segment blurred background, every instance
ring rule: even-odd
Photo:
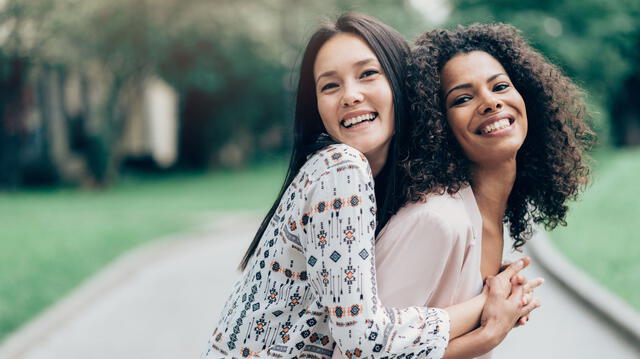
[[[600,143],[594,153],[594,180],[580,202],[573,204],[567,226],[550,233],[553,240],[569,259],[634,307],[640,310],[640,235],[635,227],[640,217],[640,2],[636,0],[519,0],[437,0],[371,1],[225,0],[0,0],[0,341],[126,250],[163,235],[187,230],[222,211],[266,211],[276,195],[284,175],[291,143],[296,71],[307,39],[322,19],[332,19],[347,9],[371,14],[399,30],[409,41],[427,29],[479,22],[508,22],[520,28],[526,38],[584,88]]]

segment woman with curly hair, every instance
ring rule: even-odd
[[[513,26],[501,24],[487,25],[476,24],[451,31],[433,30],[420,36],[408,60],[407,81],[408,96],[415,123],[409,143],[409,155],[402,163],[408,177],[403,190],[408,204],[398,212],[381,232],[375,249],[381,300],[390,305],[446,306],[465,301],[481,292],[483,281],[500,273],[504,241],[503,226],[508,225],[514,249],[520,249],[532,235],[532,223],[544,224],[547,229],[566,224],[567,201],[574,199],[587,183],[589,172],[586,152],[595,136],[584,120],[587,116],[581,92],[560,70],[532,48]],[[477,330],[450,342],[445,357],[474,357],[487,353],[501,341],[485,341],[481,325]],[[538,279],[529,282],[525,302],[538,301],[531,298],[532,290],[543,281]],[[520,325],[529,318],[521,318]]]
[[[488,323],[496,338],[510,329],[514,321],[534,308],[521,303],[524,289],[521,282],[510,285],[524,263],[512,265],[487,287],[484,297],[457,305],[438,308],[422,306],[391,307],[380,301],[377,292],[374,245],[377,231],[397,209],[401,200],[397,160],[404,152],[407,116],[403,82],[408,45],[399,33],[376,19],[360,14],[343,14],[335,22],[320,27],[310,39],[302,59],[297,96],[294,126],[294,147],[289,168],[281,191],[257,232],[241,263],[243,274],[231,293],[204,353],[203,358],[238,358],[242,357],[285,358],[303,357],[330,358],[336,348],[349,357],[409,356],[419,358],[440,358],[450,338],[455,338],[471,330],[478,320],[483,306],[491,319]]]

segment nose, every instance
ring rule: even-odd
[[[483,101],[480,106],[479,109],[480,114],[487,114],[499,111],[504,105],[501,99],[493,92],[490,92],[483,96]]]
[[[347,107],[355,105],[361,103],[364,99],[363,93],[357,84],[344,84],[344,90],[342,100],[342,106]]]

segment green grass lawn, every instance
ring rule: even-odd
[[[66,189],[30,191],[0,195],[0,326],[0,340],[9,333],[66,294],[81,282],[127,250],[141,243],[164,235],[189,229],[198,224],[204,212],[220,210],[266,210],[274,199],[287,166],[281,161],[256,167],[245,171],[208,174],[171,175],[167,177],[123,178],[116,187],[103,191],[81,191]],[[573,205],[568,218],[569,225],[551,232],[552,239],[570,259],[601,283],[624,298],[636,308],[640,308],[640,235],[635,225],[640,222],[640,150],[602,153],[598,155],[594,183],[584,195],[582,201]]]
[[[143,242],[171,233],[187,230],[199,224],[204,212],[226,210],[251,210],[266,211],[276,196],[286,168],[283,160],[239,172],[226,171],[214,174],[169,175],[164,177],[124,178],[113,188],[101,191],[81,191],[70,189],[27,191],[0,195],[0,341],[9,333],[66,294],[81,282],[113,260],[120,254]]]
[[[640,231],[637,226],[640,225],[640,149],[600,153],[595,158],[594,183],[583,196],[581,201],[572,205],[567,220],[568,226],[558,228],[550,233],[552,240],[569,259],[606,287],[619,295],[634,307],[640,310]]]

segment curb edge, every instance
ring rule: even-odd
[[[567,258],[558,251],[544,231],[538,229],[533,241],[527,242],[528,249],[539,265],[580,301],[594,310],[595,313],[605,319],[607,323],[620,333],[636,350],[640,353],[640,314],[633,308],[617,296],[589,277],[580,269],[571,264]]]

